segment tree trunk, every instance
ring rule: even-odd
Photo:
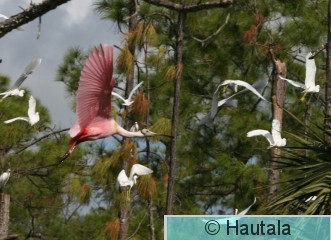
[[[279,75],[285,77],[287,71],[285,63],[281,62],[280,60],[276,60],[273,54],[272,50],[270,50],[274,66],[273,82],[272,87],[272,115],[273,119],[279,120],[281,128],[283,121],[283,110],[285,99],[285,91],[286,93],[285,85],[285,81],[279,78]],[[269,174],[268,178],[269,188],[269,193],[268,197],[269,203],[274,197],[279,190],[280,172],[277,162],[280,156],[281,151],[278,147],[273,147],[270,151],[271,157],[269,163]]]
[[[177,180],[176,165],[177,167],[177,147],[178,137],[179,115],[180,95],[180,91],[183,67],[182,57],[183,53],[183,32],[186,14],[185,12],[181,11],[178,14],[177,38],[176,51],[176,74],[174,82],[174,99],[172,119],[172,125],[171,134],[172,138],[170,150],[170,158],[169,179],[167,193],[167,204],[166,213],[169,215],[173,214],[173,208],[175,193],[175,184]]]
[[[326,49],[327,51],[326,75],[326,80],[325,97],[326,101],[325,106],[324,130],[325,132],[325,140],[329,143],[331,143],[331,0],[329,0],[328,9],[328,29]]]
[[[0,238],[6,237],[8,236],[9,222],[9,215],[10,199],[10,195],[4,194],[5,193],[0,193]]]
[[[123,202],[120,206],[119,219],[120,217],[120,225],[119,238],[120,240],[124,240],[128,239],[129,223],[130,202]],[[138,23],[137,14],[138,8],[136,0],[132,0],[130,3],[130,14],[129,31],[134,31],[136,28]],[[132,91],[134,83],[134,61],[130,67],[132,69],[127,69],[127,70],[129,74],[126,74],[126,83],[125,96],[128,97],[129,93]],[[132,44],[126,43],[130,45],[127,46],[131,54],[134,58],[135,54],[135,43]],[[123,163],[122,167],[128,175],[129,172],[130,174],[130,167],[127,161],[123,161]],[[126,120],[123,128],[128,129],[131,123],[127,121]],[[123,200],[126,201],[128,200]]]

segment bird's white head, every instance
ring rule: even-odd
[[[157,134],[153,132],[148,129],[143,129],[141,130],[140,130],[143,135],[146,136],[154,136]]]

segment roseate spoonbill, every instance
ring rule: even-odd
[[[252,137],[261,135],[265,137],[268,141],[270,145],[268,148],[275,147],[281,147],[286,145],[286,140],[285,138],[281,138],[281,128],[280,123],[278,119],[273,119],[272,124],[272,129],[270,134],[270,132],[266,130],[262,130],[258,129],[259,130],[253,130],[247,133],[247,137]]]
[[[28,117],[18,117],[8,120],[7,120],[3,122],[7,124],[13,122],[17,120],[22,120],[26,121],[32,126],[37,123],[40,119],[39,114],[40,113],[36,112],[36,101],[33,96],[30,96],[29,103],[28,113]]]
[[[2,190],[6,184],[9,179],[11,170],[9,168],[7,171],[2,173],[0,176],[0,189]]]
[[[5,15],[1,14],[0,13],[0,17],[5,19],[5,20],[9,19],[9,17]],[[23,27],[19,27],[17,28],[16,29],[16,30],[23,31],[24,31],[24,28]]]
[[[316,66],[314,58],[310,59],[311,56],[312,58],[312,54],[310,51],[306,56],[306,69],[305,82],[304,84],[299,82],[288,79],[281,76],[279,76],[281,80],[282,79],[285,80],[292,85],[296,87],[298,87],[304,89],[304,93],[312,92],[316,92],[316,93],[320,91],[320,86],[315,84],[316,68]]]
[[[127,198],[129,201],[130,192],[133,185],[137,183],[137,180],[138,176],[141,176],[150,174],[154,171],[140,164],[134,164],[131,168],[129,178],[126,174],[124,169],[120,172],[117,178],[117,182],[120,187],[129,187]]]
[[[4,95],[0,101],[10,96],[17,96],[21,97],[24,96],[24,90],[19,90],[20,85],[21,85],[28,76],[29,75],[31,74],[36,67],[40,65],[42,60],[41,58],[37,58],[29,63],[26,67],[23,72],[20,76],[16,81],[14,85],[8,91],[1,93],[0,94],[0,95]]]
[[[69,150],[67,152],[62,158],[60,162],[61,163],[72,153],[76,146],[78,144],[85,141],[101,139],[117,134],[127,137],[143,137],[157,135],[147,129],[143,129],[137,132],[131,132],[124,129],[112,118],[111,111],[111,94],[115,84],[115,80],[113,78],[113,47],[105,44],[106,45],[100,45],[99,49],[95,47],[93,49],[85,63],[84,67],[82,71],[76,97],[76,108],[77,120],[75,124],[70,128],[69,133],[71,137]]]
[[[112,91],[112,96],[114,96],[119,98],[125,103],[121,104],[125,106],[130,106],[134,101],[131,100],[135,91],[141,86],[143,82],[141,82],[135,86],[130,93],[127,99],[123,98],[122,96],[117,93]]]
[[[135,122],[133,126],[130,128],[130,132],[135,132],[139,131],[139,126],[138,122]]]
[[[220,224],[223,225],[227,224],[227,220],[228,221],[230,222],[228,223],[232,225],[235,224],[236,220],[238,220],[242,217],[226,217],[228,218],[224,218],[215,220],[216,221]],[[238,213],[238,209],[235,209],[235,215],[238,216],[243,216],[247,214],[247,213],[250,209],[256,202],[256,198],[255,196],[253,203],[248,207],[242,211]],[[207,222],[211,220],[203,219],[202,221]]]

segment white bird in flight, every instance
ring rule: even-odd
[[[7,124],[13,122],[17,120],[22,120],[26,121],[32,126],[37,123],[40,119],[39,114],[40,113],[36,112],[36,101],[32,95],[31,94],[29,101],[28,117],[18,117],[8,120],[7,120],[3,122]]]
[[[26,67],[23,72],[20,76],[16,81],[12,87],[8,90],[6,92],[0,93],[0,96],[3,95],[1,101],[6,98],[10,96],[16,96],[23,97],[25,91],[23,90],[19,90],[20,85],[21,85],[28,76],[29,75],[32,73],[35,68],[41,64],[41,58],[37,58],[29,63]]]
[[[5,15],[1,14],[0,13],[0,17],[5,19],[5,20],[9,19],[9,17]],[[15,28],[20,31],[24,31],[24,28],[22,27],[17,27],[19,28]]]
[[[211,110],[207,115],[200,120],[200,124],[210,125],[214,120],[217,114],[220,110],[222,106],[229,106],[231,107],[236,106],[236,101],[232,100],[231,99],[239,95],[247,93],[250,91],[257,95],[260,98],[267,101],[260,93],[261,90],[261,93],[268,83],[268,79],[264,79],[256,82],[251,85],[248,83],[241,80],[226,80],[220,84],[218,86],[214,94],[212,99]],[[219,101],[218,101],[220,89],[224,86],[231,84],[235,84],[235,87],[242,86],[247,88],[226,98]]]
[[[225,217],[227,218],[218,219],[214,220],[216,221],[220,224],[222,225],[226,225],[228,220],[230,225],[236,224],[235,223],[235,221],[240,219],[242,217]],[[242,211],[238,213],[238,209],[235,209],[235,215],[238,216],[243,216],[247,214],[247,213],[250,209],[256,202],[256,198],[255,196],[253,203],[248,207]],[[207,222],[211,220],[203,219],[202,221]]]
[[[285,138],[281,138],[281,128],[280,123],[278,119],[273,119],[272,123],[272,127],[271,134],[269,131],[265,130],[257,129],[259,130],[253,130],[247,133],[247,137],[252,137],[261,135],[265,137],[268,141],[270,145],[269,146],[268,148],[275,147],[281,147],[286,145],[286,140]]]
[[[316,92],[316,93],[320,91],[320,85],[316,85],[315,82],[316,70],[316,66],[314,58],[310,59],[310,58],[312,55],[312,53],[310,51],[306,56],[306,70],[305,81],[304,85],[303,83],[288,79],[281,76],[279,76],[281,80],[282,79],[285,80],[292,85],[296,87],[304,89],[303,93],[304,92],[306,93],[309,92]]]
[[[154,171],[140,164],[134,164],[131,168],[129,176],[129,178],[126,174],[124,169],[120,172],[117,178],[117,182],[120,187],[129,187],[129,191],[127,193],[127,198],[129,201],[130,191],[134,184],[136,184],[138,176],[141,176],[150,174]]]
[[[143,82],[141,82],[135,86],[130,93],[127,99],[123,98],[122,96],[115,92],[112,92],[112,96],[114,96],[119,98],[125,103],[121,104],[125,106],[130,106],[134,101],[131,100],[135,91],[141,86]]]
[[[253,93],[260,98],[266,101],[267,101],[253,86],[246,82],[241,80],[225,80],[218,86],[220,87],[232,84],[235,84],[237,86],[241,86],[245,87],[245,88]],[[218,102],[217,106],[219,107],[221,106],[227,101],[233,97],[234,96],[233,95]],[[238,95],[240,93],[236,93],[235,96],[236,94]]]
[[[6,184],[9,179],[10,175],[10,171],[12,170],[8,169],[7,171],[2,173],[0,176],[0,189],[2,190]]]

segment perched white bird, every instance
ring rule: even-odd
[[[292,85],[296,87],[298,87],[304,89],[303,93],[304,92],[306,93],[309,92],[319,92],[320,90],[320,86],[315,84],[316,68],[316,66],[314,58],[310,59],[310,58],[312,55],[312,53],[310,51],[306,56],[306,69],[305,82],[304,84],[300,82],[295,81],[279,76],[281,79],[285,80]]]
[[[7,171],[2,173],[0,176],[0,189],[2,190],[6,184],[9,179],[10,175],[10,171],[12,170],[8,169]]]
[[[141,176],[150,174],[154,171],[140,164],[135,164],[131,167],[129,178],[126,174],[124,169],[120,172],[117,178],[117,182],[120,187],[129,187],[129,189],[127,197],[129,200],[130,191],[134,184],[136,184],[138,176]]]
[[[17,96],[21,97],[24,96],[24,90],[19,90],[20,85],[21,85],[28,76],[29,75],[32,73],[35,68],[41,64],[41,58],[37,58],[29,63],[26,67],[23,72],[20,76],[16,81],[14,85],[8,91],[1,93],[0,94],[1,95],[3,95],[2,100],[10,96]]]
[[[8,120],[7,120],[3,122],[7,124],[17,120],[22,120],[26,121],[32,126],[37,123],[40,119],[39,114],[40,113],[36,112],[36,101],[32,95],[31,94],[29,101],[28,117],[18,117]]]
[[[114,96],[119,98],[125,103],[121,104],[125,106],[130,106],[134,101],[131,100],[135,91],[140,87],[143,82],[141,82],[135,86],[130,93],[127,99],[123,98],[122,96],[115,92],[112,92],[112,96]]]
[[[9,17],[5,15],[1,14],[0,13],[0,17],[5,19],[5,20],[9,19]],[[22,31],[24,31],[24,28],[22,27],[18,27],[17,30]]]
[[[285,138],[281,138],[281,128],[280,123],[278,119],[273,119],[272,123],[272,127],[271,134],[269,131],[260,129],[251,131],[247,133],[247,137],[252,137],[261,135],[265,137],[268,141],[270,145],[268,148],[275,147],[281,147],[286,145],[286,140]]]
[[[130,128],[130,132],[135,132],[139,131],[139,126],[138,122],[135,122],[133,126]]]
[[[223,225],[227,224],[227,222],[228,220],[230,225],[234,225],[237,219],[238,220],[242,217],[225,217],[227,218],[218,219],[214,220],[216,221],[220,224]],[[256,198],[255,196],[253,203],[248,207],[242,211],[238,213],[238,209],[235,209],[235,215],[238,216],[243,216],[247,214],[247,213],[250,209],[256,202]],[[204,219],[201,221],[207,222],[210,220]]]

